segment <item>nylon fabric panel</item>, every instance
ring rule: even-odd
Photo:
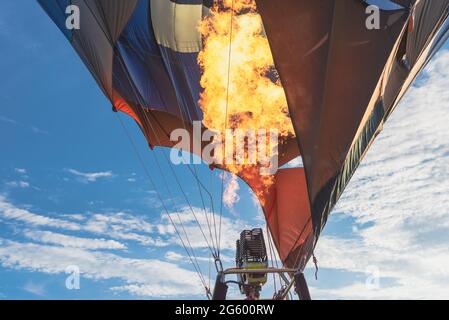
[[[120,93],[122,97],[142,107],[166,111],[180,116],[175,90],[168,74],[158,45],[155,39],[151,22],[148,0],[140,0],[132,17],[123,32],[117,43],[116,50],[116,55],[114,63],[114,85]]]
[[[284,265],[291,268],[304,267],[310,252],[304,248],[307,241],[313,234],[311,212],[308,199],[307,188],[305,179],[304,168],[285,168],[278,171],[274,176],[274,184],[269,189],[259,193],[260,201],[263,205],[262,208],[264,212],[266,221],[279,256]],[[252,189],[257,191],[258,187],[258,180],[257,175],[252,175],[254,178],[246,181]]]
[[[70,42],[72,33],[66,26],[66,22],[67,16],[65,12],[67,7],[71,4],[71,0],[37,0],[40,5],[51,18],[56,25]]]
[[[381,30],[368,30],[365,25],[366,16],[364,3],[357,1],[300,1],[287,0],[280,6],[269,0],[258,0],[258,5],[271,46],[276,66],[287,96],[291,116],[294,124],[305,166],[316,236],[318,235],[327,217],[325,213],[330,197],[330,193],[336,178],[340,172],[359,127],[363,125],[361,121],[383,72],[385,63],[390,55],[395,42],[405,23],[407,15],[405,10],[381,11]]]
[[[124,28],[128,22],[136,7],[138,0],[125,0],[127,1],[119,0],[80,0],[87,3],[92,13],[96,18],[101,28],[106,32],[108,37],[112,43],[115,43]],[[75,5],[77,0],[72,0]]]
[[[197,27],[203,16],[203,7],[202,2],[189,4],[182,3],[163,0],[153,0],[150,2],[151,8],[151,17],[156,38],[158,44],[164,47],[169,48],[176,52],[187,53],[199,52],[201,49],[201,35]]]
[[[73,0],[73,4],[78,6],[80,10],[80,30],[73,30],[72,44],[96,80],[107,97],[112,100],[112,76],[113,54],[113,47],[108,35],[102,27],[97,18],[94,14],[92,4],[82,0]]]
[[[412,67],[415,64],[424,48],[428,43],[430,35],[435,33],[439,22],[441,23],[442,17],[447,16],[448,12],[449,0],[439,0],[437,1],[419,1],[412,12],[413,16],[414,16],[415,26],[412,32],[408,35],[407,48],[407,57]]]

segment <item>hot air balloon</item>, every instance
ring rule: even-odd
[[[242,179],[253,189],[262,207],[270,235],[283,266],[277,269],[266,267],[266,250],[263,237],[258,229],[243,231],[237,247],[237,267],[223,271],[219,253],[219,241],[210,238],[218,274],[213,297],[219,299],[226,298],[226,276],[237,273],[242,292],[265,281],[264,276],[271,272],[280,272],[287,286],[275,297],[284,299],[292,286],[303,300],[310,298],[303,274],[328,217],[373,141],[413,81],[449,36],[449,0],[396,0],[386,1],[340,0],[125,0],[37,0],[41,6],[63,33],[87,67],[116,112],[125,113],[134,119],[151,147],[177,147],[169,133],[182,127],[192,134],[190,144],[199,146],[195,152],[199,157],[207,144],[200,139],[203,132],[214,125],[244,129],[274,125],[280,130],[278,157],[279,170],[261,176],[256,165],[229,166],[209,160],[210,167],[229,171]],[[77,8],[78,27],[69,28],[67,21]],[[299,156],[304,167],[282,167]],[[370,28],[366,23],[376,13],[378,27]],[[200,134],[194,134],[195,121],[201,121]],[[248,253],[255,260],[249,265]],[[374,4],[378,10],[369,10]]]

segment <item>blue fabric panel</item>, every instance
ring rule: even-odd
[[[449,17],[447,17],[442,26],[439,30],[436,36],[428,57],[427,58],[426,65],[438,51],[445,43],[449,38]]]
[[[149,12],[149,0],[140,0],[134,13],[123,32],[116,45],[116,56],[114,60],[114,86],[124,98],[142,106],[154,109],[163,110],[179,115],[179,110],[174,89],[167,72],[157,43],[154,37]]]
[[[65,12],[67,7],[71,4],[71,0],[38,0],[38,2],[45,11],[61,31],[70,42],[72,35],[72,31],[66,28],[66,20],[68,16]]]
[[[202,120],[202,113],[198,103],[200,97],[201,87],[200,88],[201,71],[197,61],[198,53],[182,53],[176,52],[169,48],[161,47],[160,49],[170,77],[175,89],[178,101],[183,113],[182,115],[184,120],[191,122],[195,120]]]
[[[133,13],[115,44],[112,66],[112,86],[123,98],[131,103],[145,107],[169,112],[189,122],[202,119],[202,112],[198,105],[201,89],[200,85],[201,71],[197,61],[198,53],[181,53],[158,45],[155,38],[151,19],[150,0],[139,0]],[[37,0],[43,8],[68,39],[72,40],[72,32],[65,27],[67,15],[65,11],[67,6],[71,4],[71,0]],[[104,87],[100,72],[92,67],[90,60],[83,56],[86,63],[96,77],[98,82]],[[203,4],[203,0],[176,0],[175,3],[196,5]],[[83,33],[84,38],[93,42],[88,33]],[[111,92],[107,91],[107,95],[111,98]],[[96,34],[92,33],[92,38]],[[84,51],[78,53],[82,55]]]
[[[201,71],[197,61],[198,53],[185,53],[177,52],[168,47],[159,46],[159,51],[163,59],[167,71],[174,88],[179,107],[182,119],[188,122],[202,119],[202,112],[198,105],[201,89],[200,83],[201,75]],[[176,3],[193,4],[201,4],[203,1],[189,1],[185,0],[181,1],[177,0]],[[151,26],[151,7],[149,7],[149,20]]]

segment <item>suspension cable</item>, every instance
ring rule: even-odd
[[[119,121],[134,149],[142,166],[154,189],[157,193],[158,197],[174,228],[177,234],[180,239],[182,244],[200,279],[208,295],[208,289],[196,257],[194,257],[197,263],[196,266],[181,236],[169,213],[169,212],[163,201],[161,196],[157,189],[155,184],[144,164],[143,160],[138,152],[138,150],[134,142],[123,123],[120,117],[116,114]],[[87,1],[83,0],[86,6],[92,15],[112,47],[114,46],[108,36],[108,33],[104,30],[97,17],[93,12]],[[127,74],[131,87],[135,90],[134,85]],[[123,63],[118,55],[113,51],[113,55],[119,59],[121,63]],[[135,92],[137,98],[139,98],[139,94],[138,96]],[[194,253],[193,250],[192,248],[192,253]]]
[[[209,243],[209,242],[206,236],[199,220],[194,210],[192,205],[187,196],[182,186],[170,160],[164,152],[162,150],[162,153],[165,159],[169,164],[170,169],[181,192],[191,212],[204,238],[209,249],[213,254],[215,256],[216,254]],[[146,114],[146,112],[144,109],[144,114],[158,142],[156,142],[160,145],[161,145],[160,140],[155,131],[152,124],[151,125],[151,120],[149,120]],[[160,164],[158,160],[156,160],[159,170],[162,171]],[[165,178],[163,178],[164,180],[165,182]]]
[[[188,242],[193,256],[196,261],[196,265],[194,262],[191,255],[180,234],[160,194],[143,161],[131,136],[128,132],[121,118],[117,115],[120,123],[132,145],[135,152],[146,174],[158,195],[159,200],[160,200],[180,240],[201,280],[207,291],[207,287],[198,262],[194,253],[193,247],[191,245],[186,232],[185,233]],[[223,205],[224,179],[224,175],[222,175],[222,188],[219,225],[218,240],[216,239],[216,243],[217,247],[216,252],[212,250],[192,207],[185,194],[170,163],[170,166],[180,188],[187,201],[196,221],[198,224],[209,248],[214,255],[216,254],[218,258],[220,254],[221,234],[221,229]],[[232,1],[231,20],[231,26],[229,54],[228,76],[227,91],[226,115],[225,122],[225,130],[227,126],[227,118],[229,99],[230,69],[231,61],[232,29],[234,2],[234,0]],[[203,208],[210,232],[212,242],[213,244],[213,239],[209,222],[200,185],[202,185],[197,173],[196,168],[193,173],[189,165],[189,170],[197,181],[198,187],[202,200]],[[124,69],[125,73],[128,78],[129,83],[137,99],[142,100],[142,98],[139,93],[137,93],[126,67],[120,56],[113,50],[113,55],[118,58]],[[109,40],[108,34],[99,22],[97,17],[93,12],[88,3],[84,1],[89,10],[109,42],[113,48],[113,45],[110,38]],[[141,110],[149,123],[156,138],[158,138],[157,134],[147,116],[146,111],[143,107],[144,103],[141,103]],[[215,237],[217,238],[215,215],[212,209],[212,216],[214,221]],[[210,199],[212,208],[213,208],[213,197],[203,185],[204,190],[208,192]],[[158,165],[161,176],[164,177],[162,173],[159,165]],[[180,115],[183,118],[183,113],[180,109]],[[181,227],[185,230],[180,218]],[[154,158],[157,163],[158,162],[156,154]],[[185,126],[184,119],[182,118],[184,126]],[[165,157],[166,157],[166,153],[162,152]],[[174,196],[172,200],[174,203]]]
[[[198,189],[200,193],[202,203],[206,221],[211,239],[211,245],[215,252],[214,255],[215,257],[217,255],[216,250],[217,245],[214,243],[214,239],[212,235],[211,227],[210,222],[205,205],[204,199],[201,190],[201,188],[206,192],[209,197],[209,199],[211,206],[211,212],[213,215],[215,211],[214,206],[213,195],[209,191],[204,185],[198,177],[198,175],[195,166],[193,166],[196,171],[192,171],[191,164],[186,164],[193,177],[194,177],[197,183]],[[149,114],[154,120],[161,129],[164,132],[168,139],[170,139],[170,135],[161,124],[157,118],[150,111]],[[150,119],[149,121],[147,117],[145,112],[145,116],[152,129],[153,133],[155,132]],[[183,124],[184,129],[187,130],[185,124],[184,119],[181,119]],[[161,145],[159,137],[155,134],[157,140],[159,145]],[[164,155],[167,161],[168,161],[165,154]]]
[[[209,244],[205,236],[201,226],[191,205],[180,183],[174,170],[173,170],[171,162],[169,161],[170,166],[172,173],[176,179],[178,186],[181,190],[197,223],[204,237],[208,247],[212,252],[212,249]],[[129,74],[128,75],[127,69],[124,63],[121,58],[117,55],[116,57],[120,62],[128,79],[130,85],[136,97],[140,101],[140,105],[143,106],[143,102],[142,98],[136,90]],[[153,133],[157,139],[159,145],[161,145],[160,140],[151,122],[148,118],[146,111],[142,106],[142,111],[145,118],[150,126]],[[190,245],[190,241],[188,237],[187,233],[180,217],[177,212],[178,219],[185,234],[188,243],[191,249],[191,250],[196,262],[197,261],[196,256],[194,253],[193,247]],[[167,189],[170,193],[170,190],[163,174],[162,175],[162,170],[156,154],[155,154],[154,158],[156,162],[161,176]],[[166,155],[163,151],[162,153],[168,162]],[[174,197],[171,198],[174,204]],[[197,263],[199,267],[199,263],[197,262]]]
[[[274,269],[274,261],[275,257],[273,253],[273,247],[272,249],[270,230],[269,232],[268,224],[266,224],[266,229],[268,244],[269,250],[269,254],[271,262],[271,265]],[[274,292],[277,292],[276,277],[276,276],[274,273],[272,274],[274,287]],[[279,285],[282,287],[282,284]]]
[[[229,42],[227,74],[226,102],[225,116],[224,127],[222,138],[223,140],[225,132],[227,128],[228,116],[229,97],[230,77],[231,69],[232,47],[232,37],[233,29],[234,7],[234,0],[232,0],[230,18],[230,33]],[[221,237],[222,222],[224,193],[224,172],[221,176],[221,201],[220,208],[219,225],[218,248],[218,256],[220,255]],[[224,155],[224,157],[226,153],[226,149]]]
[[[188,255],[190,260],[194,267],[198,272],[204,286],[207,294],[209,297],[209,290],[207,286],[194,250],[189,238],[187,232],[178,212],[176,213],[177,217],[185,236],[188,246],[186,246],[184,241],[171,216],[167,211],[168,217],[174,228],[180,240]],[[163,180],[167,190],[170,194],[174,207],[177,207],[174,198],[162,172],[157,156],[155,153],[154,159],[157,164],[159,171],[159,173]],[[134,93],[139,100],[141,99],[140,95],[136,92],[132,82],[124,64],[122,60],[117,56],[118,59],[122,65],[127,76]],[[142,110],[145,117],[146,117],[145,110]],[[151,127],[152,127],[151,123],[147,118],[147,120]],[[154,129],[152,128],[154,134],[157,136]],[[146,171],[148,176],[150,174]]]
[[[198,265],[194,262],[190,253],[181,236],[177,227],[173,220],[169,211],[164,202],[162,197],[159,192],[154,181],[149,173],[143,160],[135,144],[135,143],[119,115],[116,112],[116,116],[120,124],[129,140],[136,155],[145,173],[157,195],[162,205],[165,212],[173,226],[175,231],[179,238],[183,247],[187,254],[200,280],[207,292],[207,286],[206,282]]]

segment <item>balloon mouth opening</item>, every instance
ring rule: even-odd
[[[248,130],[272,132],[276,131],[276,143],[282,144],[296,136],[288,110],[287,99],[277,71],[275,67],[270,45],[266,36],[261,16],[258,14],[255,0],[226,0],[221,2],[216,1],[207,14],[200,23],[199,28],[203,44],[202,49],[199,53],[198,60],[202,72],[200,84],[202,88],[199,104],[203,114],[203,125],[207,128],[212,128],[220,133],[224,137],[229,129],[248,131]],[[273,184],[273,178],[256,177],[254,170],[247,170],[252,166],[261,166],[259,162],[253,163],[225,164],[225,169],[236,175],[251,179],[258,178],[261,184],[260,193],[268,190]],[[223,157],[232,155],[233,151],[224,150]],[[278,169],[269,172],[268,176],[272,176]],[[243,152],[248,153],[251,146]],[[260,147],[259,143],[256,148]]]

